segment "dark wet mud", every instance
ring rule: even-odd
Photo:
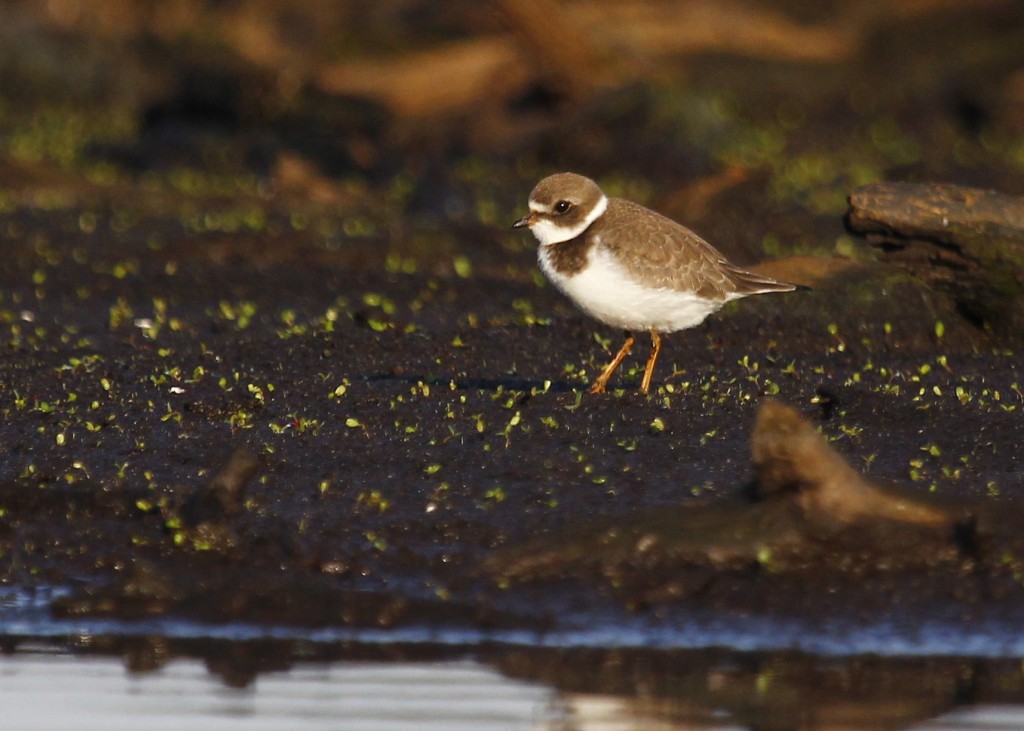
[[[73,590],[55,609],[62,616],[134,617],[170,614],[217,622],[390,626],[402,623],[547,626],[579,592],[611,607],[649,605],[648,591],[633,596],[622,587],[648,581],[643,565],[628,565],[620,578],[567,575],[538,592],[507,588],[479,568],[489,557],[541,535],[566,536],[597,521],[615,523],[730,500],[755,478],[748,444],[757,408],[768,397],[795,405],[859,470],[927,494],[970,496],[994,505],[1015,496],[1023,467],[1017,444],[1023,397],[1016,357],[1008,344],[993,344],[948,313],[922,319],[918,303],[930,294],[904,279],[854,313],[849,292],[887,276],[871,268],[817,283],[816,291],[747,301],[698,329],[669,338],[652,395],[637,392],[641,353],[602,397],[584,391],[616,343],[532,277],[531,252],[474,251],[468,275],[393,272],[372,247],[353,242],[316,258],[271,236],[234,245],[180,238],[144,250],[131,234],[119,236],[101,211],[94,230],[41,243],[23,213],[7,219],[27,232],[11,246],[6,315],[11,338],[5,360],[4,556],[8,582],[68,586]],[[756,561],[708,587],[699,600],[713,606],[819,613],[823,588],[860,590],[874,581],[864,606],[948,597],[973,606],[991,599],[964,565],[936,559],[937,567],[916,566],[916,582],[867,564],[805,565],[796,574],[775,576]],[[1017,600],[1018,555],[1009,553],[981,579]],[[519,262],[522,277],[487,275],[505,259]]]

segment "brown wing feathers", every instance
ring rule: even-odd
[[[761,293],[796,290],[798,286],[747,271],[727,261],[723,255],[691,230],[663,216],[632,202],[612,198],[605,213],[586,234],[600,236],[603,243],[617,256],[624,267],[640,279],[653,286],[694,292],[703,298],[726,300],[731,295],[743,296]],[[645,244],[640,247],[628,249],[613,245],[615,241]]]

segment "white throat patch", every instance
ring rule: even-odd
[[[602,195],[588,216],[573,227],[560,226],[554,221],[546,219],[538,219],[529,229],[542,246],[557,244],[575,238],[588,228],[596,219],[604,213],[607,208],[608,200],[606,196]],[[531,211],[538,212],[531,204]]]

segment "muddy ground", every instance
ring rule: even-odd
[[[484,609],[543,618],[553,613],[536,596],[482,587],[477,565],[494,551],[595,521],[739,493],[752,478],[748,441],[758,403],[767,395],[801,407],[856,464],[875,477],[913,483],[918,490],[1006,500],[1019,489],[1022,466],[1017,443],[1022,395],[1017,360],[1011,350],[965,351],[934,342],[934,324],[916,315],[858,323],[849,311],[833,318],[829,290],[745,302],[711,323],[668,341],[656,394],[638,394],[637,358],[607,397],[586,394],[587,380],[607,357],[590,322],[574,314],[551,288],[489,276],[479,258],[470,277],[377,273],[286,259],[276,250],[272,267],[253,266],[261,254],[250,249],[215,263],[204,250],[192,259],[170,259],[171,242],[135,260],[138,273],[114,273],[137,249],[74,261],[74,244],[51,267],[25,268],[46,274],[37,287],[11,288],[10,329],[20,332],[5,361],[4,557],[12,584],[73,584],[84,596],[61,611],[115,613],[182,612],[207,619],[297,623],[387,622],[475,616],[481,590]],[[199,496],[240,447],[258,463],[237,506],[205,505]],[[780,596],[780,580],[755,572],[743,580],[763,584],[763,592],[743,593],[753,607],[792,600],[817,612],[819,597],[802,576]],[[359,590],[386,604],[386,619],[360,611]],[[733,604],[735,589],[726,587],[722,602]],[[555,608],[565,590],[554,585]],[[922,294],[908,284],[905,299]]]
[[[0,581],[13,588],[66,590],[51,608],[58,617],[172,617],[299,626],[520,628],[539,631],[638,616],[655,622],[689,611],[798,618],[813,626],[838,615],[857,625],[895,612],[909,624],[926,617],[1019,616],[1024,561],[1015,544],[981,562],[968,553],[896,568],[848,547],[821,563],[778,573],[767,560],[730,568],[690,592],[657,594],[672,566],[631,565],[628,582],[597,570],[509,584],[487,569],[488,561],[537,540],[573,546],[579,531],[737,498],[754,480],[748,441],[759,404],[769,397],[797,407],[859,471],[921,492],[975,500],[989,511],[1016,510],[1024,482],[1020,437],[1024,399],[1020,334],[966,317],[950,293],[875,259],[870,247],[843,229],[844,199],[854,184],[875,179],[947,180],[1024,193],[1019,56],[1012,5],[991,3],[965,17],[949,7],[870,32],[851,62],[765,61],[712,53],[688,58],[685,79],[657,79],[602,92],[577,107],[549,109],[543,127],[485,154],[471,146],[463,118],[432,123],[422,134],[440,143],[424,158],[421,138],[382,142],[374,163],[331,169],[284,118],[195,117],[172,83],[163,101],[101,111],[8,101],[0,162],[0,323]],[[743,263],[771,257],[768,271],[813,286],[813,291],[748,299],[693,330],[667,338],[650,396],[637,393],[646,341],[601,397],[585,387],[618,346],[618,333],[587,320],[538,275],[533,240],[509,230],[538,175],[569,165],[675,216],[690,212],[699,231]],[[314,99],[299,109],[299,129],[315,128]],[[615,158],[606,144],[610,129],[624,141]],[[879,49],[903,60],[896,71]]]

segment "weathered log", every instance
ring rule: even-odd
[[[941,184],[876,183],[857,188],[850,196],[846,221],[851,231],[865,236],[868,242],[878,247],[883,259],[907,268],[917,276],[950,292],[965,315],[977,324],[1004,332],[1019,332],[1024,322],[1024,199],[992,191]]]
[[[994,240],[1006,239],[1019,246],[1024,245],[1024,198],[991,191],[946,184],[919,184],[887,182],[866,185],[856,189],[850,197],[849,223],[854,230],[867,233],[884,233],[907,238],[923,238],[955,246],[974,246]]]
[[[915,571],[942,565],[957,570],[971,562],[984,559],[978,547],[982,531],[987,539],[992,529],[980,503],[966,499],[941,498],[909,487],[878,482],[859,473],[827,443],[814,426],[790,407],[767,399],[760,409],[750,444],[757,477],[754,492],[701,504],[662,508],[611,522],[599,521],[496,554],[482,569],[499,584],[595,575],[625,588],[627,594],[645,604],[673,601],[701,590],[715,575],[767,569],[774,575],[831,574],[836,582],[877,571]]]
[[[175,540],[188,540],[192,545],[204,550],[229,551],[239,543],[239,537],[231,520],[243,509],[245,487],[255,475],[260,465],[258,458],[246,447],[237,447],[227,462],[206,485],[190,495],[175,516],[172,511],[167,518],[180,524],[180,537]]]
[[[940,506],[931,501],[914,498],[909,492],[873,483],[858,472],[838,453],[830,447],[810,422],[800,417],[794,409],[768,399],[760,408],[751,441],[752,458],[757,474],[757,492],[763,499],[789,491],[807,522],[821,521],[846,526],[861,522],[870,523],[884,520],[910,525],[943,529],[952,525],[963,516],[950,510],[948,505]]]

